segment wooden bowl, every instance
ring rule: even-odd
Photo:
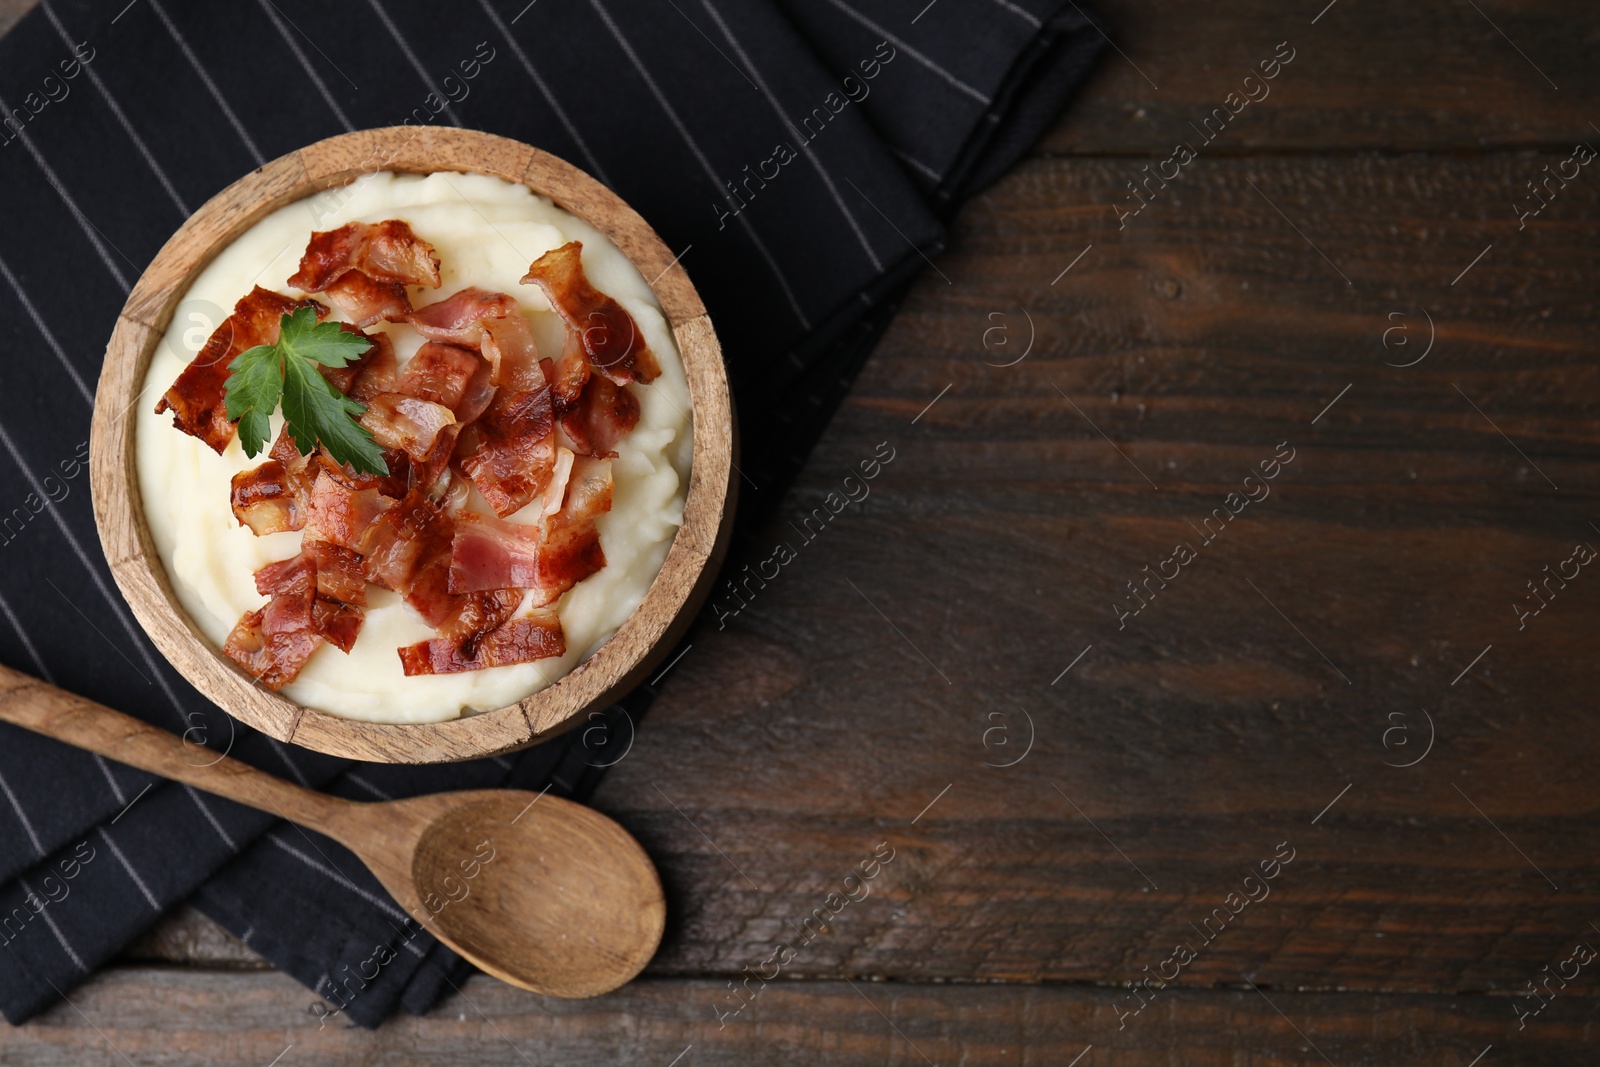
[[[281,157],[236,182],[201,207],[164,246],[137,282],[118,318],[98,384],[90,443],[91,490],[98,530],[114,579],[151,639],[189,681],[229,714],[278,739],[345,758],[414,764],[477,758],[526,747],[582,722],[587,709],[603,707],[640,682],[672,647],[708,595],[724,550],[733,510],[735,436],[731,400],[720,348],[699,295],[672,253],[643,219],[611,191],[581,170],[531,146],[475,131],[397,127],[338,136]],[[171,587],[144,518],[135,463],[136,419],[126,417],[139,397],[153,353],[192,280],[218,253],[272,210],[369,173],[384,170],[425,174],[442,171],[489,174],[524,185],[593,225],[613,241],[651,283],[681,353],[693,408],[692,469],[681,527],[660,571],[636,610],[593,656],[547,688],[505,708],[432,724],[377,724],[347,719],[302,706],[261,687],[194,626]]]

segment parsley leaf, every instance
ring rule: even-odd
[[[371,347],[371,342],[361,335],[345,331],[339,322],[318,323],[314,308],[306,306],[284,316],[281,322],[280,337],[277,347],[287,356],[295,356],[337,369],[345,367],[350,360],[359,357]]]
[[[368,473],[387,474],[387,468],[379,448],[368,430],[354,420],[366,410],[364,406],[341,393],[306,360],[288,357],[284,363],[282,407],[291,434],[301,452],[310,452],[319,440],[335,460]]]
[[[226,416],[238,421],[241,444],[248,456],[255,457],[268,440],[268,418],[280,401],[289,433],[301,454],[310,454],[320,443],[335,460],[365,473],[388,474],[387,466],[370,432],[355,421],[367,408],[343,395],[318,371],[318,365],[341,369],[370,349],[372,343],[361,335],[347,332],[337,322],[317,323],[315,308],[304,307],[281,317],[279,342],[249,349],[229,363],[230,374],[225,386]]]
[[[278,404],[282,389],[281,360],[274,346],[257,346],[243,352],[229,364],[230,374],[225,384],[226,416],[237,421],[241,443],[247,455],[254,457],[265,447],[269,434],[269,416]]]

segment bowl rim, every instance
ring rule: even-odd
[[[344,758],[397,763],[427,763],[479,758],[522,748],[579,724],[584,712],[604,706],[641,681],[688,627],[709,593],[726,546],[738,487],[733,479],[737,444],[731,397],[719,344],[701,299],[675,255],[636,212],[600,181],[554,155],[514,140],[474,130],[400,126],[359,131],[325,139],[277,158],[219,192],[185,221],[143,272],[118,316],[97,385],[90,439],[90,487],[97,528],[112,576],[149,637],[186,679],[227,713],[279,740]],[[174,592],[145,521],[136,466],[137,419],[125,418],[140,396],[153,354],[193,279],[227,246],[273,210],[378,171],[480,173],[522,184],[589,223],[614,242],[649,282],[679,347],[689,387],[693,428],[691,470],[682,523],[662,566],[640,603],[598,651],[551,685],[507,707],[434,723],[390,724],[348,719],[299,704],[260,686],[196,628]]]

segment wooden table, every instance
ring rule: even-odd
[[[670,887],[671,930],[647,976],[613,997],[555,1003],[479,978],[425,1019],[400,1018],[376,1033],[316,1025],[309,994],[193,915],[172,920],[62,1006],[0,1038],[0,1063],[289,1064],[954,1064],[1592,1064],[1600,967],[1567,963],[1579,942],[1600,947],[1596,718],[1600,584],[1573,549],[1600,542],[1595,344],[1600,172],[1584,168],[1522,225],[1513,207],[1582,140],[1600,146],[1599,12],[1581,1],[1431,0],[1411,5],[1104,0],[1096,5],[1119,48],[1036,154],[957,218],[951,248],[923,279],[759,545],[761,556],[883,441],[895,450],[867,501],[832,520],[724,631],[703,633],[596,802],[646,843]],[[1294,59],[1209,144],[1197,128],[1283,40]],[[839,911],[736,1016],[733,991],[809,915]],[[892,848],[864,899],[839,906],[846,874]],[[1146,167],[1179,173],[1118,227]],[[1198,149],[1193,162],[1165,164],[1181,140]]]

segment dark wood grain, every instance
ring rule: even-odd
[[[636,831],[677,883],[680,924],[657,964],[664,973],[737,970],[768,955],[767,943],[882,839],[902,850],[880,898],[849,909],[833,942],[799,965],[809,974],[1133,981],[1285,839],[1299,856],[1250,919],[1216,940],[1193,972],[1221,984],[1251,973],[1297,988],[1477,990],[1517,987],[1571,939],[1593,935],[1596,755],[1586,697],[1600,682],[1592,649],[1600,592],[1585,572],[1520,634],[1511,604],[1528,580],[1591,540],[1600,427],[1590,346],[1598,184],[1573,187],[1536,231],[1481,217],[1527,162],[1496,156],[1438,165],[1425,159],[1202,160],[1180,202],[1155,203],[1120,236],[1090,204],[1126,164],[1065,160],[1029,164],[961,216],[953,251],[895,324],[783,512],[756,545],[799,537],[790,526],[882,439],[899,448],[866,502],[839,517],[718,636],[700,642],[598,801]],[[1192,528],[1284,440],[1297,452],[1260,500],[1205,546]],[[1180,540],[1200,555],[1122,631],[1111,607]],[[1387,312],[1405,307],[1425,339],[1420,302],[1438,323],[1436,350],[1411,369],[1383,366]],[[1009,716],[1019,755],[1028,712],[1038,731],[1032,753],[1011,769],[983,734]],[[1358,284],[1349,287],[1248,183],[1254,181]],[[991,311],[1012,322],[1012,355],[982,348]],[[1030,311],[1040,339],[1028,359],[1005,369],[1028,335],[1021,307]],[[1433,752],[1406,770],[1426,741],[1422,707],[1439,726]],[[1449,281],[1492,239],[1495,250],[1452,289]],[[1058,286],[1049,281],[1091,240],[1096,245]],[[909,821],[949,783],[951,790],[914,828]],[[1496,646],[1466,678],[1451,683],[1488,644]]]
[[[1118,0],[1089,8],[1121,53],[1110,48],[1090,90],[1042,146],[1049,153],[1094,154],[1168,152],[1177,141],[1193,139],[1196,126],[1286,41],[1295,58],[1269,85],[1267,98],[1246,107],[1217,145],[1224,152],[1323,152],[1333,149],[1435,150],[1451,153],[1517,146],[1570,146],[1574,138],[1590,136],[1600,76],[1590,59],[1600,35],[1594,10],[1564,0],[1518,3],[1507,0],[1434,0],[1405,4],[1373,4],[1347,0],[1252,0],[1224,5]]]
[[[140,1064],[259,1067],[282,1055],[281,1063],[359,1063],[371,1067],[472,1063],[490,1067],[638,1065],[722,1067],[823,1062],[841,1067],[925,1064],[1064,1066],[1093,1045],[1080,1063],[1233,1067],[1245,1052],[1254,1067],[1285,1067],[1329,1061],[1419,1067],[1461,1067],[1492,1044],[1485,1062],[1506,1066],[1590,1063],[1589,1035],[1600,1009],[1594,998],[1560,998],[1520,1033],[1505,998],[1352,994],[1290,995],[1271,990],[1166,991],[1119,1033],[1110,990],[1059,987],[899,985],[868,982],[777,983],[720,1031],[709,1022],[722,982],[643,980],[601,1001],[575,1002],[535,998],[489,979],[475,978],[426,1018],[401,1017],[375,1034],[334,1024],[319,1030],[305,990],[274,973],[217,975],[187,969],[112,969],[74,995],[75,1008],[63,1004],[16,1033],[0,1060],[40,1067]]]

